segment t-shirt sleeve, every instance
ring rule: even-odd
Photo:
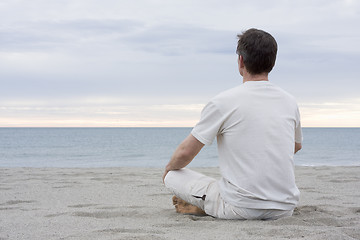
[[[201,113],[201,117],[200,120],[195,126],[191,132],[192,135],[202,143],[206,145],[210,145],[213,141],[220,131],[221,127],[223,124],[223,117],[216,105],[213,102],[209,102],[204,108]]]
[[[297,108],[296,124],[295,129],[295,142],[298,143],[302,143],[303,139],[302,131],[301,126],[300,115],[299,108]]]

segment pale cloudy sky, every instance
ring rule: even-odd
[[[279,48],[276,66],[270,76],[271,81],[294,95],[298,101],[302,116],[303,126],[353,126],[360,127],[360,1],[354,0],[276,0],[272,1],[262,0],[247,1],[235,0],[135,0],[0,0],[0,127],[23,126],[88,126],[111,127],[144,126],[193,126],[199,118],[201,109],[208,100],[218,93],[241,83],[241,78],[237,71],[236,34],[253,27],[270,32],[278,42]]]

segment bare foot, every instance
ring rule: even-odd
[[[191,214],[200,216],[204,216],[207,215],[203,210],[195,206],[190,204],[183,200],[175,196],[173,196],[172,200],[174,205],[176,209],[176,212],[186,214]]]

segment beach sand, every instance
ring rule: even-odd
[[[127,168],[107,168],[77,169],[45,168],[16,168],[8,169],[0,168],[0,239],[108,239],[208,239],[324,239],[328,240],[351,239],[360,239],[360,167],[296,167],[296,177],[298,186],[301,192],[301,201],[292,217],[270,221],[240,221],[215,219],[209,216],[203,217],[179,214],[175,212],[171,199],[172,195],[163,185],[161,179],[163,169]],[[218,168],[198,168],[197,170],[213,177],[219,177]]]

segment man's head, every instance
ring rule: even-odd
[[[240,59],[240,55],[241,56],[247,72],[253,75],[261,74],[270,72],[275,64],[276,57],[277,51],[277,44],[274,38],[268,33],[264,31],[252,28],[238,35],[239,41],[238,39],[237,51],[236,51]]]

